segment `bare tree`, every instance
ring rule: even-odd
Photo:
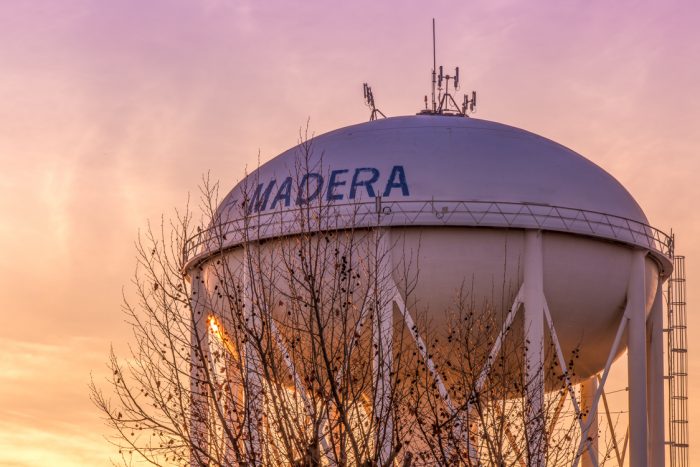
[[[205,179],[201,190],[201,218],[197,223],[189,207],[155,228],[150,226],[136,244],[138,265],[133,283],[139,300],[134,304],[125,300],[124,309],[134,333],[129,358],[121,360],[112,351],[108,360],[112,375],[105,393],[95,382],[91,387],[92,399],[115,432],[114,441],[126,465],[135,457],[154,464],[227,465],[526,465],[537,454],[530,451],[534,425],[544,444],[535,448],[546,457],[547,465],[568,465],[578,457],[581,413],[570,405],[575,352],[566,366],[550,351],[545,365],[538,370],[551,389],[539,414],[527,411],[534,386],[525,374],[523,356],[528,343],[514,330],[521,322],[503,326],[508,309],[473,301],[467,287],[455,291],[452,307],[438,312],[448,317],[448,327],[432,329],[428,314],[412,312],[414,286],[420,279],[416,251],[407,251],[401,239],[372,223],[358,205],[333,206],[318,199],[265,217],[251,207],[254,197],[242,200],[236,222],[226,220],[218,202],[218,185]],[[311,142],[305,141],[294,179],[300,190],[310,190],[302,175],[323,167],[310,167]],[[207,254],[198,262],[196,252]]]

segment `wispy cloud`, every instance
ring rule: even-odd
[[[91,466],[110,465],[109,456],[115,454],[104,448],[105,442],[103,437],[91,430],[85,430],[85,425],[58,425],[51,428],[38,428],[29,420],[25,425],[15,422],[0,421],[0,463],[4,466],[30,467],[43,465],[62,466]]]
[[[34,466],[41,465],[106,465],[114,450],[105,442],[98,417],[89,400],[87,384],[92,370],[98,379],[104,376],[104,354],[98,350],[103,344],[91,338],[71,338],[49,344],[38,342],[0,339],[0,465]]]
[[[130,335],[119,311],[122,285],[129,282],[134,265],[132,245],[138,228],[186,200],[186,191],[195,191],[201,173],[211,170],[226,191],[257,158],[259,148],[263,162],[292,145],[308,117],[316,134],[368,118],[361,97],[361,82],[370,81],[382,110],[391,115],[413,113],[421,107],[432,61],[430,17],[438,22],[438,61],[447,66],[461,65],[463,87],[480,91],[479,116],[524,127],[574,148],[605,168],[624,183],[659,227],[677,229],[681,251],[700,258],[700,218],[693,209],[699,198],[700,100],[694,98],[700,78],[700,31],[695,23],[700,8],[692,1],[644,2],[522,2],[506,0],[457,3],[445,0],[431,2],[268,2],[217,0],[118,0],[36,0],[25,2],[0,2],[0,64],[0,247],[0,322],[0,465],[95,465],[106,462],[110,450],[98,434],[103,428],[87,398],[89,371],[101,372],[110,341],[126,342]],[[700,322],[690,316],[691,347]],[[697,302],[698,286],[690,281],[689,300]],[[700,405],[691,402],[692,413],[700,413]]]

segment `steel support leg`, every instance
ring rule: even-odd
[[[664,408],[664,379],[663,356],[663,304],[662,281],[659,279],[655,298],[651,312],[647,320],[647,337],[648,341],[647,354],[647,376],[649,413],[648,411],[649,427],[649,460],[651,465],[663,467],[665,463]]]
[[[526,430],[529,457],[528,464],[533,467],[543,467],[545,463],[545,455],[546,433],[543,408],[544,400],[544,305],[542,236],[541,231],[527,230],[525,239],[524,290],[524,323],[526,398],[527,409]]]
[[[648,445],[647,408],[647,368],[646,364],[647,352],[646,346],[645,291],[645,259],[646,251],[634,251],[627,295],[628,343],[628,376],[629,400],[630,452],[630,465],[637,466],[650,466],[647,454]]]
[[[375,388],[374,415],[377,428],[377,439],[376,444],[378,451],[379,465],[383,465],[390,459],[392,446],[393,422],[391,414],[392,388],[391,376],[392,372],[393,301],[389,301],[378,310],[374,324],[374,384]]]
[[[373,361],[374,391],[373,415],[376,426],[376,442],[379,465],[384,465],[391,457],[393,429],[393,420],[391,407],[393,394],[391,377],[393,365],[393,294],[390,286],[393,282],[391,275],[392,269],[390,251],[386,244],[386,232],[379,231],[375,240],[377,258],[376,262],[377,266],[374,289],[375,307],[375,313],[373,323],[373,347],[374,357]]]
[[[604,390],[607,379],[618,349],[621,343],[624,332],[628,327],[629,317],[630,303],[628,302],[624,313],[620,321],[613,344],[608,355],[607,361],[605,366],[592,402],[592,409],[596,411],[600,400],[604,395]],[[577,467],[585,449],[585,441],[588,437],[589,427],[587,423],[582,429],[582,434],[576,456],[573,463],[573,467]],[[623,453],[622,458],[625,458]]]
[[[208,424],[209,412],[208,387],[205,382],[204,371],[204,366],[208,364],[206,360],[206,354],[209,350],[209,344],[207,324],[206,293],[200,271],[196,270],[191,279],[191,307],[192,317],[191,340],[190,396],[191,400],[190,417],[190,434],[192,446],[190,454],[190,465],[193,467],[208,464],[209,440]]]
[[[478,456],[476,450],[476,443],[472,443],[468,437],[474,436],[471,428],[463,429],[462,424],[469,427],[469,423],[468,419],[477,420],[468,403],[465,412],[466,417],[462,417],[458,412],[451,400],[446,387],[433,361],[428,352],[428,348],[422,338],[408,309],[395,284],[392,284],[391,289],[393,292],[394,302],[397,306],[400,314],[403,318],[405,327],[409,330],[411,336],[414,340],[416,347],[426,365],[428,371],[432,377],[439,393],[441,399],[445,404],[451,416],[456,416],[462,418],[460,425],[455,427],[454,436],[455,440],[464,440],[467,444],[470,461],[473,465],[478,465]],[[479,381],[476,385],[476,390],[479,391],[486,379],[490,367],[483,369]],[[498,351],[492,350],[492,355]],[[503,337],[506,332],[502,332]],[[500,345],[498,340],[496,345]],[[451,448],[447,448],[449,453]],[[474,430],[478,431],[475,427]]]
[[[588,429],[586,449],[583,454],[582,459],[582,467],[598,467],[598,418],[597,407],[594,406],[594,401],[597,388],[597,374],[587,380],[581,383],[581,411],[584,415],[585,422]]]
[[[250,328],[246,330],[249,335],[244,346],[245,373],[244,386],[244,392],[248,438],[245,443],[246,447],[246,455],[249,465],[254,466],[262,465],[263,420],[264,408],[263,386],[260,371],[259,355],[253,341],[260,331],[260,310],[256,310],[254,306],[254,286],[252,278],[253,272],[253,266],[250,260],[250,254],[247,246],[244,255],[244,268],[243,287],[244,295],[243,300],[244,308],[243,312],[247,323],[251,323]]]

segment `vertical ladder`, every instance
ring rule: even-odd
[[[671,467],[685,467],[689,466],[688,413],[688,382],[686,299],[685,256],[674,256],[674,269],[667,285],[667,348],[668,384],[669,458]]]

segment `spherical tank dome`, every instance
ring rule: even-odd
[[[222,260],[230,270],[240,270],[248,250],[237,246],[266,239],[257,245],[270,252],[269,265],[277,264],[275,254],[294,251],[294,245],[316,231],[334,231],[355,237],[359,249],[372,247],[367,233],[379,232],[389,245],[402,245],[396,254],[390,254],[392,279],[399,291],[411,291],[415,315],[429,317],[431,325],[440,332],[449,328],[449,309],[457,292],[468,283],[470,302],[497,317],[512,304],[524,281],[523,264],[527,239],[535,230],[541,238],[543,291],[564,352],[582,351],[576,374],[585,379],[604,367],[624,311],[634,252],[644,250],[645,314],[651,308],[658,283],[671,272],[671,238],[648,225],[647,217],[629,192],[607,172],[568,148],[524,130],[489,121],[452,116],[420,115],[384,119],[346,127],[309,139],[279,155],[245,177],[224,199],[210,228],[188,245],[186,270],[201,264],[209,291],[216,290],[217,264]],[[359,252],[356,257],[372,256]]]
[[[311,139],[309,167],[323,174],[337,169],[349,171],[336,176],[337,187],[332,194],[348,198],[354,171],[358,168],[376,168],[381,175],[372,187],[375,194],[398,200],[461,200],[518,202],[567,207],[614,215],[647,224],[647,218],[630,193],[613,177],[595,164],[573,151],[550,140],[524,130],[494,122],[470,118],[419,115],[383,119],[342,128]],[[303,152],[299,146],[285,152],[263,165],[251,175],[262,183],[276,178],[278,186],[285,177],[298,171]],[[385,190],[386,180],[394,166],[402,166],[409,192],[399,189]],[[224,200],[222,207],[230,205],[240,198],[244,184],[238,184]],[[355,199],[368,194],[364,185],[355,189]],[[266,208],[271,208],[274,187]],[[360,174],[370,178],[372,174],[367,171]]]
[[[667,268],[665,236],[649,226],[645,214],[630,193],[613,177],[595,164],[568,148],[525,130],[490,121],[450,116],[418,115],[382,119],[346,127],[313,138],[277,156],[250,174],[226,196],[219,208],[219,220],[223,225],[254,213],[265,224],[261,216],[283,215],[296,210],[302,205],[314,203],[339,209],[350,205],[357,213],[357,206],[366,205],[368,211],[381,213],[380,224],[386,226],[425,225],[449,225],[490,227],[533,228],[580,234],[618,241],[646,248]],[[293,227],[287,226],[256,231],[252,238],[293,234]],[[352,224],[377,222],[375,215],[365,222],[354,214]],[[228,242],[231,247],[243,240],[232,237]]]

